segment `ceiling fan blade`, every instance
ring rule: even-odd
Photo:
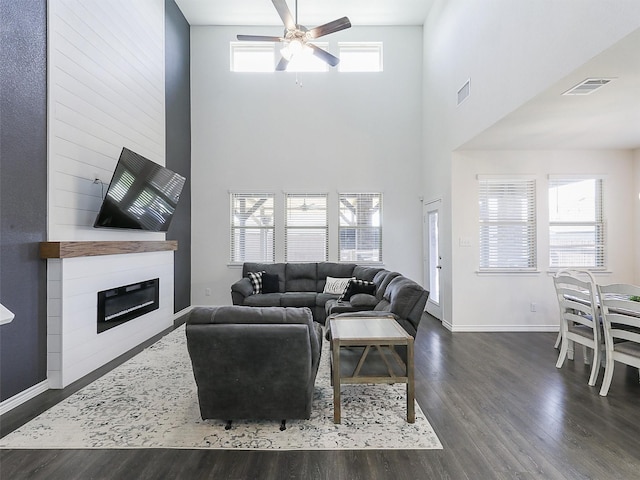
[[[237,35],[237,40],[242,41],[251,41],[274,42],[279,42],[284,39],[280,37],[271,36],[249,35]]]
[[[289,61],[285,58],[283,56],[277,65],[275,70],[278,71],[286,71]]]
[[[296,27],[293,17],[289,8],[287,5],[285,0],[272,0],[275,7],[287,30],[294,30]]]
[[[352,27],[348,17],[343,17],[341,18],[320,26],[318,26],[308,31],[308,35],[312,38],[317,38],[342,30]]]
[[[336,66],[339,62],[339,58],[320,48],[310,43],[306,44],[313,49],[313,54],[332,66]]]

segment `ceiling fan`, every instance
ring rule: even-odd
[[[313,54],[324,61],[331,66],[335,66],[339,63],[339,59],[325,50],[309,42],[313,40],[332,33],[352,27],[348,17],[343,17],[323,25],[310,29],[302,25],[298,24],[298,16],[297,0],[295,3],[295,21],[287,5],[285,0],[272,0],[277,11],[285,26],[283,37],[252,35],[237,35],[238,41],[248,41],[281,42],[285,44],[281,51],[282,57],[276,67],[276,71],[282,71],[286,70],[287,66],[293,55],[301,52],[306,48],[310,48]]]

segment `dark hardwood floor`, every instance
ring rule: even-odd
[[[640,387],[637,370],[617,364],[609,396],[602,398],[598,394],[602,371],[596,388],[587,386],[589,370],[583,363],[581,353],[559,370],[554,367],[558,352],[553,349],[556,333],[450,333],[435,319],[425,315],[416,338],[416,389],[418,401],[442,442],[444,450],[310,451],[274,452],[220,451],[161,449],[97,450],[4,450],[0,452],[0,479],[201,479],[443,479],[640,479]],[[0,431],[3,436],[52,404],[104,373],[102,371],[59,392],[48,392],[0,418]],[[104,368],[113,368],[121,359]]]

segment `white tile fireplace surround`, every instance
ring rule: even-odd
[[[47,314],[48,318],[47,349],[48,355],[47,364],[49,388],[59,389],[64,387],[152,337],[173,324],[174,251],[157,251],[144,253],[134,253],[47,259]],[[101,333],[97,334],[97,292],[155,278],[159,278],[159,308]]]

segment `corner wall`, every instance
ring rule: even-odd
[[[453,252],[455,241],[452,219],[462,213],[453,209],[453,199],[458,187],[451,171],[455,150],[488,127],[637,28],[640,23],[640,3],[628,0],[583,0],[577,10],[574,2],[562,1],[514,2],[510,0],[496,0],[489,2],[475,2],[468,0],[437,0],[424,25],[423,52],[423,185],[426,200],[442,199],[441,250],[441,263],[443,322],[456,325],[455,305],[464,305],[469,292],[456,287],[454,273],[457,268]],[[469,78],[471,95],[457,107],[457,91]]]
[[[174,312],[180,312],[190,306],[191,286],[191,154],[190,93],[190,27],[174,0],[165,0],[165,98],[166,120],[166,167],[184,176],[187,180],[181,194],[179,203],[166,236],[167,240],[178,240],[178,249],[174,254],[175,263],[174,278]]]
[[[47,175],[46,44],[46,0],[23,2],[0,0],[0,29],[2,33],[0,55],[0,302],[16,315],[11,323],[0,326],[0,402],[5,400],[46,380],[46,265],[39,257],[38,242],[46,240]]]
[[[634,159],[634,175],[635,187],[632,200],[635,205],[635,218],[634,222],[635,226],[635,235],[634,239],[635,251],[635,273],[634,282],[636,285],[640,285],[640,148],[633,151]]]

